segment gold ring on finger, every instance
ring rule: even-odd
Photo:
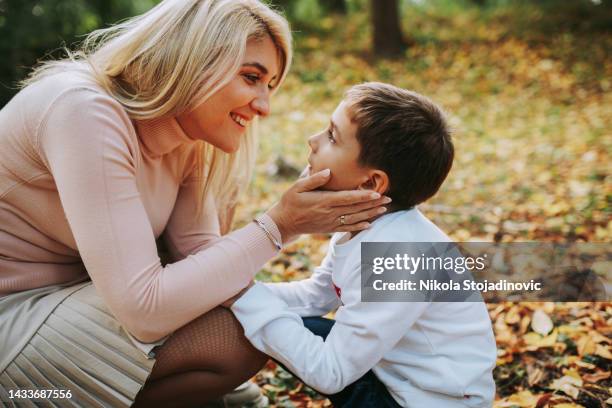
[[[341,225],[345,225],[346,223],[346,217],[345,215],[341,215],[340,217],[340,221]]]

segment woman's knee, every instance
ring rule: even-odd
[[[157,360],[151,375],[153,379],[188,371],[205,371],[228,375],[253,374],[261,368],[267,360],[267,356],[255,349],[245,337],[241,325],[229,310],[218,307],[195,319],[175,332],[165,343],[156,350],[156,356]]]

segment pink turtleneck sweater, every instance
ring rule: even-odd
[[[0,112],[0,296],[40,287],[71,282],[90,276],[99,294],[122,325],[139,340],[149,342],[156,341],[214,307],[246,286],[260,267],[278,252],[261,227],[253,223],[220,238],[217,212],[212,200],[207,199],[201,223],[196,221],[196,183],[191,176],[195,161],[195,143],[184,134],[175,119],[133,122],[120,104],[88,79],[71,73],[48,77],[22,90]],[[176,262],[162,266],[157,252],[155,240],[162,235]],[[278,229],[268,217],[268,227],[279,237]]]

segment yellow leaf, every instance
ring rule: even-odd
[[[567,348],[567,344],[565,343],[560,342],[556,342],[553,347],[555,353],[561,354],[564,353]]]
[[[519,322],[521,318],[519,312],[517,305],[510,308],[510,309],[507,313],[505,318],[505,322],[508,324],[515,324]]]
[[[508,408],[515,407],[516,405],[516,403],[504,400],[502,401],[495,401],[493,407],[494,408]]]
[[[532,407],[536,405],[539,398],[539,396],[533,395],[529,390],[525,390],[512,395],[507,399],[508,402],[512,402],[520,407]]]
[[[558,327],[559,333],[565,334],[569,334],[569,335],[577,333],[584,332],[588,330],[587,328],[583,326],[566,325],[562,325]]]
[[[540,302],[522,302],[522,306],[529,308],[529,309],[534,311],[540,309],[542,303]]]
[[[526,345],[531,346],[535,346],[541,340],[542,336],[537,334],[538,333],[530,332],[523,336],[523,339]]]
[[[596,331],[592,330],[590,332],[589,330],[589,335],[595,343],[612,343],[612,339],[611,341],[608,337],[602,335]]]
[[[563,377],[555,379],[550,385],[549,387],[553,389],[558,389],[558,387],[564,384],[569,384],[577,386],[581,386],[583,385],[583,381],[580,377],[576,377],[572,375],[564,375]]]
[[[469,231],[465,229],[459,229],[453,232],[455,233],[453,234],[454,238],[458,241],[467,241],[470,239],[471,235],[470,231]]]
[[[544,337],[536,333],[532,332],[526,334],[523,338],[526,345],[529,346],[529,350],[534,350],[538,348],[547,347],[552,347],[556,343],[557,337],[557,331],[553,329],[553,332],[549,335]]]
[[[567,369],[565,370],[564,371],[564,375],[569,376],[581,381],[582,380],[580,375],[577,370],[573,369]]]
[[[579,361],[580,359],[579,357],[575,355],[570,355],[572,356],[566,356],[565,361],[566,359],[567,364],[573,364]]]
[[[576,341],[577,350],[579,355],[582,356],[594,353],[596,349],[596,345],[595,344],[590,337],[589,337],[585,335],[581,337]]]
[[[576,327],[586,326],[590,328],[592,328],[594,324],[592,320],[590,318],[586,317],[582,317],[582,318],[577,319],[572,322],[571,323],[572,326],[578,326]]]
[[[564,384],[558,388],[559,390],[563,392],[567,395],[575,399],[577,399],[579,395],[579,389],[570,384]]]
[[[277,393],[280,392],[284,391],[287,389],[269,384],[264,384],[262,387],[264,390]]]
[[[544,336],[548,334],[553,328],[553,323],[549,316],[543,311],[538,309],[533,314],[531,325],[532,329],[536,332]]]
[[[562,404],[558,404],[554,405],[554,408],[584,408],[584,406],[579,404],[569,403],[560,403]]]
[[[501,313],[497,318],[494,325],[495,330],[496,340],[499,344],[503,344],[510,343],[514,339],[514,335],[506,324],[505,321],[505,314]]]
[[[596,373],[590,374],[585,374],[583,377],[584,381],[595,383],[602,380],[609,378],[611,376],[611,372],[609,371],[597,371]]]
[[[579,367],[584,368],[592,370],[596,368],[597,367],[593,364],[589,363],[579,360],[578,360],[574,363]]]
[[[552,314],[554,311],[555,307],[555,303],[553,302],[543,302],[542,307],[542,311],[546,313],[547,314]]]
[[[597,344],[596,347],[595,354],[599,356],[607,359],[612,360],[612,354],[610,351],[610,347],[602,346],[604,345]]]
[[[531,321],[531,317],[526,315],[525,317],[524,315],[520,323],[520,333],[522,334],[526,333]]]
[[[492,320],[496,319],[496,318],[504,309],[504,305],[502,304],[500,304],[496,306],[495,309],[491,310],[489,313]]]
[[[528,365],[527,369],[528,375],[528,383],[531,388],[534,385],[539,383],[544,377],[544,371],[537,367],[531,368]]]
[[[571,375],[566,375],[562,377],[554,380],[549,386],[549,388],[562,391],[567,395],[575,399],[578,397],[579,391],[578,387],[582,386],[583,382],[581,378],[577,378]]]

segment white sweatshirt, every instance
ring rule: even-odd
[[[496,346],[489,317],[484,303],[361,302],[360,242],[449,242],[449,238],[416,209],[389,214],[376,220],[371,228],[346,241],[347,234],[338,233],[333,236],[325,259],[309,278],[301,281],[273,284],[256,284],[234,303],[232,310],[245,329],[245,334],[255,347],[283,363],[306,383],[324,394],[337,393],[372,369],[400,405],[407,407],[491,407],[496,389],[492,375],[496,359]],[[336,322],[325,341],[304,327],[300,316],[320,316],[337,307]]]

